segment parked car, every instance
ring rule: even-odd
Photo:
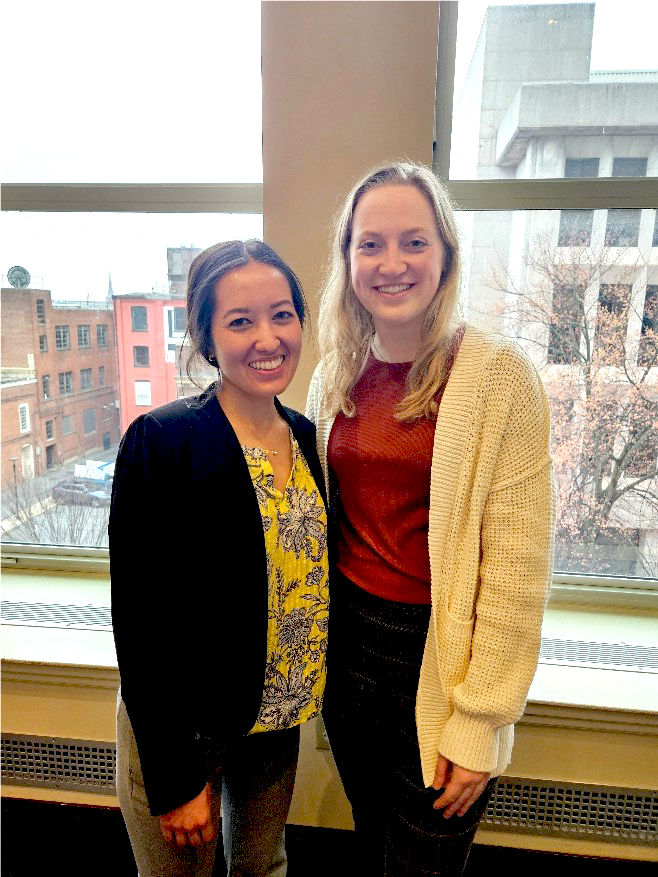
[[[53,487],[52,493],[56,503],[88,505],[97,507],[110,505],[111,496],[111,487],[101,482],[96,482],[85,479],[74,478],[60,482]]]

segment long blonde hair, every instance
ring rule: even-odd
[[[414,185],[427,199],[434,211],[438,230],[445,248],[445,261],[438,290],[427,311],[421,331],[421,343],[406,379],[406,393],[397,410],[396,418],[401,421],[435,416],[437,408],[436,397],[448,379],[450,346],[456,326],[459,297],[460,262],[458,238],[451,200],[444,186],[430,169],[424,165],[407,161],[395,161],[376,166],[352,188],[335,223],[333,243],[328,275],[322,291],[318,325],[320,350],[324,365],[324,407],[327,414],[334,414],[341,410],[348,416],[354,416],[356,408],[349,395],[364,368],[374,330],[372,317],[359,302],[352,287],[349,252],[355,208],[365,193],[380,185]]]

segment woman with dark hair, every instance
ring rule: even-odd
[[[335,571],[332,565],[332,634],[324,715],[332,750],[352,809],[363,858],[353,873],[391,877],[461,874],[477,827],[498,776],[510,762],[514,723],[520,718],[537,662],[542,614],[550,581],[554,511],[547,402],[537,372],[519,345],[461,322],[458,316],[460,254],[452,208],[445,189],[429,168],[409,162],[395,162],[376,168],[352,188],[337,223],[330,274],[321,301],[319,332],[322,357],[309,389],[307,415],[316,423],[318,450],[325,471],[337,546]]]
[[[294,273],[270,247],[259,241],[232,241],[212,246],[194,259],[189,272],[187,307],[192,353],[218,370],[217,381],[198,397],[180,399],[137,417],[123,437],[117,458],[109,526],[114,634],[121,680],[117,719],[117,792],[141,877],[212,874],[221,798],[224,850],[229,875],[285,875],[287,868],[283,835],[295,777],[300,725],[320,713],[324,687],[328,604],[326,520],[323,479],[315,447],[315,429],[303,416],[281,405],[276,397],[290,384],[300,357],[305,307],[302,290]]]

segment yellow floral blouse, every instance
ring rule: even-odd
[[[320,713],[325,684],[328,611],[327,517],[323,501],[299,446],[291,433],[292,469],[284,494],[274,487],[274,473],[266,452],[259,448],[241,446],[251,474],[261,513],[268,561],[268,589],[269,593],[266,670],[263,697],[257,720],[250,733],[294,727],[307,721]]]

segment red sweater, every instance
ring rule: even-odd
[[[337,565],[340,571],[354,583],[369,592],[389,600],[419,604],[430,604],[430,570],[427,538],[428,526],[430,477],[435,421],[423,418],[405,424],[395,420],[394,413],[405,392],[405,379],[412,363],[385,363],[371,356],[361,377],[351,394],[357,413],[352,419],[339,412],[332,429],[328,449],[328,461],[338,485],[338,519],[340,528]]]

